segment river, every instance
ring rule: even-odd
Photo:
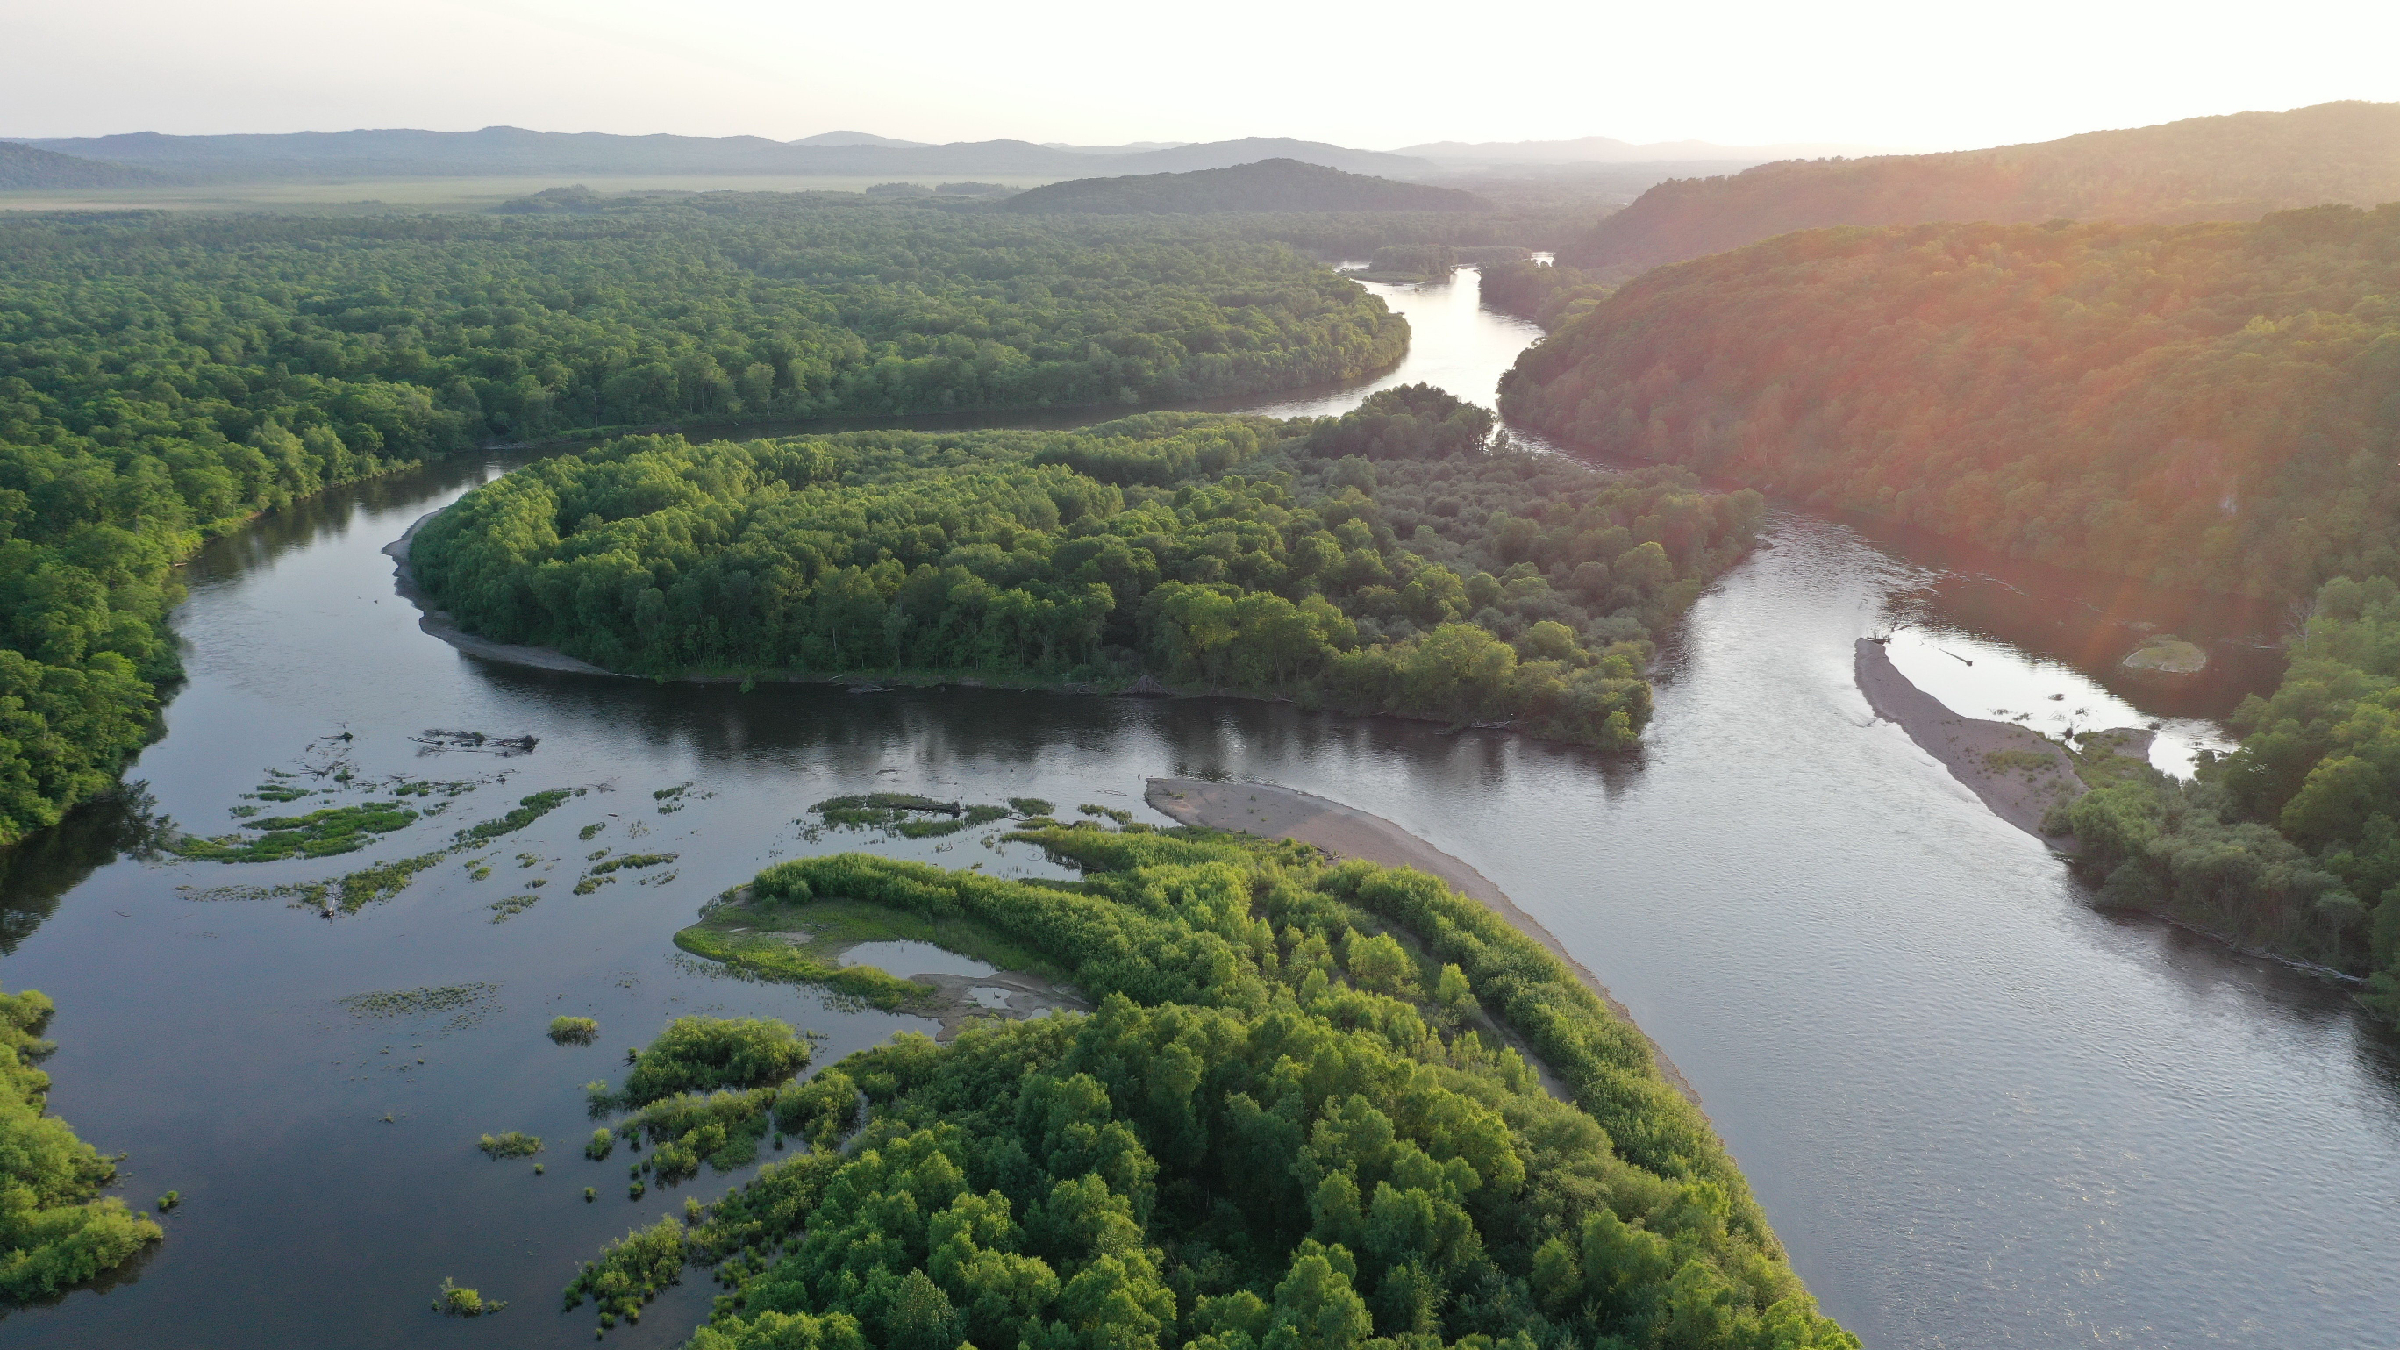
[[[1906,622],[1895,659],[1967,711],[2092,722],[2155,717],[2167,766],[2222,738],[2212,719],[2274,671],[2238,631],[2212,635],[2223,675],[2195,690],[2144,690],[2108,673],[2133,622],[2193,623],[2168,600],[2074,599],[2004,566],[1911,562],[1847,524],[1779,511],[1767,544],[1704,597],[1662,662],[1657,717],[1642,751],[1614,758],[1515,738],[1242,701],[1109,699],[962,690],[851,695],[816,687],[676,687],[488,666],[421,634],[379,549],[418,517],[511,463],[495,458],[338,491],[209,546],[187,569],[191,595],[176,621],[191,675],[136,767],[160,814],[213,832],[265,772],[349,755],[362,774],[462,780],[508,774],[361,856],[233,867],[115,856],[112,821],[96,816],[20,855],[6,879],[0,982],[55,997],[52,1109],[124,1163],[128,1199],[182,1191],[164,1243],[110,1285],[0,1319],[0,1346],[588,1345],[591,1310],[560,1316],[556,1292],[603,1241],[740,1179],[716,1176],[626,1199],[625,1157],[587,1163],[581,1089],[680,1012],[771,1013],[823,1035],[820,1064],[923,1019],[832,1011],[810,993],[718,977],[668,943],[700,903],[777,857],[860,843],[795,827],[809,802],[871,788],[1143,808],[1146,775],[1213,769],[1285,783],[1388,817],[1482,870],[1599,973],[1693,1081],[1823,1306],[1875,1346],[2386,1347],[2400,1273],[2400,1057],[2326,984],[2159,923],[2098,915],[2047,849],[1993,817],[1896,727],[1874,722],[1850,678],[1853,639]],[[591,791],[489,851],[489,880],[451,858],[396,898],[332,921],[278,900],[197,900],[177,888],[296,882],[411,853],[550,785]],[[1480,399],[1534,330],[1479,308],[1468,273],[1449,287],[1383,291],[1416,325],[1415,351],[1386,383],[1428,377]],[[612,1343],[669,1347],[705,1314],[710,1286],[688,1280]],[[578,897],[562,884],[597,846],[679,853],[677,863]],[[874,846],[904,856],[1040,873],[1039,856],[966,837]],[[399,1019],[354,1015],[345,997],[469,985],[464,1006]],[[542,738],[529,757],[436,751],[410,739],[437,726]],[[426,1304],[444,1276],[512,1303],[496,1326],[438,1319]],[[546,1176],[477,1153],[477,1136],[515,1128],[547,1137]],[[598,1048],[555,1048],[541,1031],[560,1012],[599,1018]],[[562,881],[504,924],[489,906],[547,868]]]

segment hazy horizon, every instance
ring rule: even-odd
[[[904,41],[868,12],[797,11],[756,0],[703,0],[671,11],[621,0],[425,0],[333,10],[289,0],[234,0],[202,10],[150,0],[96,0],[18,15],[0,89],[0,134],[24,139],[143,132],[211,134],[404,128],[462,132],[499,124],[546,130],[794,139],[837,129],[935,143],[1007,139],[1087,145],[1282,136],[1378,150],[1426,142],[1615,139],[1637,144],[1697,140],[1725,146],[1848,145],[1924,151],[2036,141],[2087,131],[2352,99],[2400,101],[2400,72],[2383,56],[2400,36],[2400,14],[2304,0],[2264,28],[2227,3],[2185,5],[2162,27],[2155,5],[2034,0],[1999,26],[1986,16],[1871,0],[1841,24],[1751,0],[1665,14],[1523,5],[1498,21],[1447,27],[1449,10],[1402,5],[1371,16],[1237,0],[1199,23],[1076,0],[1007,13],[940,0],[916,10]]]

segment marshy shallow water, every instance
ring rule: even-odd
[[[2013,569],[1909,564],[1848,526],[1782,513],[1767,546],[1700,602],[1667,661],[1647,747],[1614,759],[1508,737],[1239,701],[1110,699],[960,690],[851,695],[819,687],[670,686],[488,666],[421,634],[377,549],[504,463],[453,466],[335,494],[213,545],[187,568],[192,597],[177,619],[192,677],[136,768],[162,815],[213,834],[267,770],[344,731],[361,775],[453,780],[508,774],[357,855],[244,865],[108,857],[107,821],[89,820],[13,861],[0,920],[0,981],[55,997],[52,1108],[103,1150],[126,1150],[125,1196],[183,1192],[164,1243],[112,1286],[0,1318],[0,1346],[590,1344],[590,1311],[558,1315],[557,1290],[604,1240],[739,1180],[712,1175],[626,1200],[627,1152],[587,1163],[583,1082],[622,1077],[623,1052],[681,1013],[773,1014],[820,1035],[818,1064],[929,1018],[831,1011],[810,992],[728,978],[670,945],[701,904],[780,856],[853,847],[1002,872],[1052,870],[1025,848],[984,843],[999,826],[913,843],[829,829],[811,843],[797,822],[823,797],[882,789],[985,802],[1023,794],[1136,811],[1147,776],[1205,769],[1278,781],[1388,817],[1483,871],[1593,968],[1692,1079],[1820,1300],[1873,1346],[2386,1346],[2400,1295],[2400,1066],[2333,987],[2159,924],[2096,915],[2046,848],[1994,818],[1896,727],[1873,722],[1850,679],[1852,641],[1906,620],[1903,669],[1974,714],[2130,710],[2202,745],[2231,701],[2274,674],[2228,631],[2218,672],[2193,686],[2141,686],[2112,672],[2136,622],[2186,625],[2168,601],[2070,599]],[[423,852],[541,788],[581,786],[588,792],[486,849],[445,858],[395,898],[331,920],[278,899],[194,901],[176,888],[295,883]],[[1532,330],[1475,308],[1471,281],[1394,296],[1419,325],[1413,364],[1480,398]],[[612,1343],[671,1346],[705,1313],[710,1288],[697,1271]],[[425,1308],[445,1275],[512,1304],[494,1323],[443,1320]],[[530,756],[430,749],[411,738],[437,726],[540,738]],[[573,895],[598,848],[679,856]],[[487,1162],[476,1139],[513,1129],[549,1140],[539,1160]],[[558,1047],[542,1033],[558,1014],[596,1017],[597,1044]],[[431,989],[446,996],[345,1006],[354,995]],[[495,924],[492,902],[523,893],[537,901]]]

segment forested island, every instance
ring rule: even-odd
[[[1010,880],[856,853],[774,865],[732,900],[744,922],[768,931],[811,929],[827,904],[941,923],[967,945],[1012,944],[1070,972],[1098,1012],[973,1026],[945,1046],[915,1035],[851,1056],[807,1084],[655,1101],[660,1157],[686,1147],[673,1123],[717,1121],[711,1140],[760,1139],[769,1120],[810,1146],[715,1203],[632,1233],[585,1265],[565,1292],[567,1307],[597,1301],[603,1331],[696,1263],[726,1286],[694,1350],[945,1350],[958,1344],[1201,1350],[1600,1347],[1856,1347],[1856,1339],[1816,1312],[1740,1174],[1701,1115],[1658,1076],[1645,1041],[1534,941],[1430,876],[1361,863],[1329,865],[1314,848],[1197,831],[1032,822],[1015,835],[1082,869],[1080,883]],[[862,1129],[851,1120],[861,1093],[872,1106]]]
[[[1128,403],[1257,392],[1358,377],[1392,365],[1406,348],[1407,326],[1373,297],[1288,247],[1233,231],[1120,219],[1049,223],[857,204],[830,208],[746,198],[716,210],[678,209],[602,219],[403,217],[361,220],[153,215],[31,217],[0,222],[0,847],[102,791],[153,730],[158,688],[178,673],[163,618],[178,594],[169,566],[205,538],[324,488],[486,443],[632,424]]]
[[[638,436],[529,466],[469,494],[418,530],[410,550],[416,582],[467,631],[498,641],[554,648],[617,671],[653,676],[951,679],[1122,687],[1144,679],[1183,689],[1294,697],[1306,705],[1471,722],[1504,721],[1537,735],[1602,746],[1631,744],[1651,713],[1645,668],[1656,632],[1750,545],[1764,508],[1755,492],[1708,493],[1680,469],[1614,475],[1496,441],[1491,413],[1421,385],[1383,391],[1337,420],[1152,413],[1074,432],[866,433],[742,444]]]
[[[116,1268],[163,1234],[149,1214],[132,1212],[121,1199],[99,1193],[117,1178],[117,1158],[101,1154],[45,1109],[50,1077],[35,1065],[57,1048],[40,1035],[55,1008],[38,989],[0,994],[0,1301],[21,1304],[52,1296]]]
[[[2291,110],[2195,118],[2148,127],[2090,132],[2041,143],[1937,154],[1779,161],[1721,177],[1679,179],[1661,183],[1560,250],[1561,261],[1618,275],[1735,248],[1787,232],[1841,225],[1882,226],[1944,221],[2033,222],[2064,218],[2161,223],[2254,219],[2269,212],[2335,202],[2367,207],[2400,198],[2400,104],[2348,101]]]

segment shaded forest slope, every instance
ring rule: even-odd
[[[2328,203],[2368,206],[2400,199],[2400,105],[2349,101],[2280,112],[2253,112],[2077,135],[2050,142],[1944,154],[1777,162],[1725,177],[1675,180],[1653,187],[1624,210],[1602,220],[1586,238],[1562,252],[1562,262],[1623,273],[1718,252],[1796,230],[1842,225],[1878,226],[1943,221],[2037,222],[2063,218],[2173,223],[2254,219],[2268,212]]]
[[[2049,563],[2107,571],[2158,584],[2300,600],[2328,577],[2400,572],[2400,303],[2400,208],[2320,207],[2243,225],[1947,225],[1806,232],[1646,274],[1526,352],[1503,383],[1503,409],[1532,427],[1605,453],[1677,462],[1832,509],[1858,509]]]

